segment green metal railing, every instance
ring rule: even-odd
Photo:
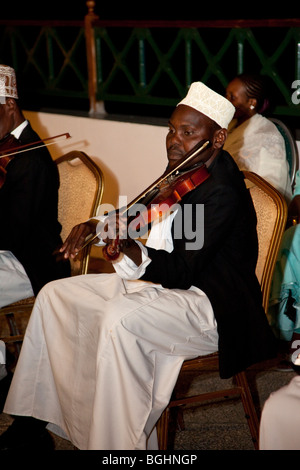
[[[275,114],[299,116],[300,108],[292,99],[296,80],[300,80],[300,21],[285,20],[278,22],[241,21],[207,22],[142,22],[138,25],[134,22],[95,22],[96,59],[97,69],[97,100],[116,101],[130,103],[174,106],[186,92],[191,82],[197,80],[202,81],[223,94],[227,84],[236,75],[243,72],[260,73],[267,76],[276,96]]]
[[[18,87],[22,89],[22,94],[43,104],[48,96],[49,103],[54,98],[88,99],[88,73],[86,59],[85,31],[82,22],[74,23],[56,23],[28,21],[24,22],[8,22],[0,21],[0,62],[14,66],[18,76]]]
[[[267,76],[276,93],[275,115],[300,116],[300,108],[297,91],[300,86],[300,20],[277,20],[193,21],[188,22],[170,21],[100,21],[93,11],[93,2],[89,1],[89,13],[83,21],[74,22],[0,21],[0,62],[11,65],[16,69],[23,96],[27,96],[27,106],[50,106],[74,109],[90,109],[90,113],[96,113],[98,102],[125,104],[130,111],[130,105],[140,105],[140,114],[146,114],[150,106],[157,108],[157,115],[161,115],[163,107],[174,106],[183,95],[192,81],[201,80],[222,94],[227,84],[235,75],[244,71],[259,73]]]

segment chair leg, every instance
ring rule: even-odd
[[[259,422],[256,411],[251,394],[245,372],[241,372],[235,376],[235,380],[240,391],[240,394],[245,414],[254,446],[255,449],[258,450],[259,434]],[[157,424],[158,445],[160,450],[167,450],[168,440],[169,425],[170,413],[171,408],[167,407],[164,411],[159,420]]]
[[[235,376],[238,386],[242,388],[241,395],[242,403],[244,408],[245,414],[248,424],[254,445],[255,449],[258,449],[259,433],[259,422],[251,393],[249,387],[245,372],[241,372]]]
[[[159,450],[167,450],[168,436],[169,426],[170,412],[170,408],[167,407],[162,414],[156,426],[157,430],[158,446]]]
[[[20,333],[16,323],[14,313],[8,313],[5,315],[10,329],[10,332],[11,336],[16,336],[20,335]],[[16,342],[15,341],[14,346],[16,350],[17,356],[18,357],[20,353],[21,347],[20,343]]]

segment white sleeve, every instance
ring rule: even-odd
[[[147,266],[150,264],[151,260],[148,256],[148,252],[146,248],[141,242],[137,241],[135,242],[139,245],[142,252],[142,263],[138,266],[127,256],[121,254],[120,258],[116,261],[112,263],[114,268],[116,272],[122,279],[131,280],[136,280],[141,278],[145,272]]]

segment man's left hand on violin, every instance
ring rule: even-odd
[[[117,260],[120,253],[122,253],[129,257],[136,265],[140,264],[142,260],[141,250],[137,243],[128,234],[128,217],[119,213],[115,213],[107,217],[106,223],[100,235],[100,237],[106,245],[103,251],[104,257],[113,260]]]

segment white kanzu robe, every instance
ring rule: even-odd
[[[46,285],[38,295],[30,320],[4,411],[14,415],[32,416],[51,423],[61,430],[74,445],[83,450],[124,450],[154,448],[157,444],[153,430],[157,420],[168,402],[184,359],[216,351],[218,342],[217,328],[210,302],[205,294],[197,288],[187,290],[165,289],[158,285],[133,279],[141,276],[149,261],[144,248],[143,263],[138,269],[125,257],[115,265],[116,274],[95,274],[80,276],[52,282]],[[149,244],[171,249],[170,228],[171,216],[151,231]],[[162,230],[168,233],[168,237],[161,238],[154,230]]]
[[[30,297],[34,295],[30,281],[22,265],[10,251],[0,250],[0,307],[3,307],[17,301]]]

